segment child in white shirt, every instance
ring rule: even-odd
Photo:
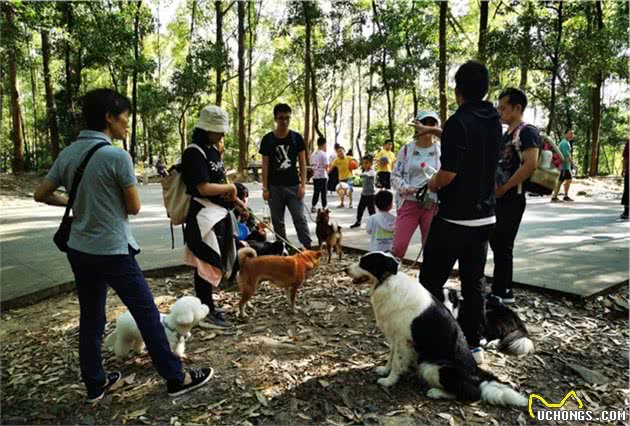
[[[367,232],[371,237],[369,245],[369,251],[382,251],[386,252],[392,250],[396,217],[390,213],[393,202],[393,196],[391,192],[386,190],[381,190],[375,196],[375,204],[378,211],[376,214],[370,216],[367,221]]]

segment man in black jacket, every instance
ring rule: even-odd
[[[480,330],[484,312],[484,273],[489,239],[495,225],[495,180],[502,130],[498,112],[492,104],[483,100],[487,93],[489,84],[488,70],[483,64],[470,60],[460,67],[455,76],[456,85],[455,93],[459,108],[445,123],[441,139],[441,168],[428,183],[429,189],[438,193],[440,204],[438,212],[432,223],[425,247],[420,281],[438,300],[444,301],[443,286],[446,282],[456,261],[458,261],[464,302],[459,314],[459,321],[477,364],[483,362],[483,353],[480,347]]]

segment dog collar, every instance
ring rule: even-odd
[[[374,288],[375,291],[379,286],[380,286],[390,277],[394,275],[394,274],[389,273],[385,273],[382,279],[382,280],[379,281]]]
[[[160,320],[162,324],[162,325],[176,336],[178,340],[183,338],[185,336],[183,336],[175,329],[171,328],[167,322],[166,321],[166,317],[164,317]]]

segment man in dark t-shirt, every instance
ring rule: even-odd
[[[279,104],[274,107],[274,119],[277,128],[263,137],[261,142],[259,151],[263,159],[262,165],[263,193],[264,200],[269,202],[274,230],[276,234],[286,240],[286,232],[284,222],[285,210],[288,206],[300,243],[307,249],[311,249],[311,242],[310,233],[304,210],[303,198],[305,194],[306,172],[306,149],[303,137],[298,133],[289,129],[289,125],[291,117],[291,108],[285,104]],[[297,165],[299,161],[300,173],[298,174]]]
[[[496,219],[495,232],[490,240],[490,244],[494,254],[494,270],[491,296],[507,304],[515,302],[512,288],[513,266],[513,251],[514,243],[526,205],[525,193],[522,187],[523,182],[532,175],[537,166],[538,154],[541,144],[538,129],[523,122],[522,116],[527,104],[526,94],[522,90],[515,88],[508,88],[499,95],[498,109],[503,123],[507,124],[508,128],[501,141],[501,150],[496,177]]]

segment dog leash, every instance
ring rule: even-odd
[[[425,242],[422,243],[421,249],[418,254],[413,263],[408,267],[407,271],[411,271],[414,266],[418,263],[419,259],[421,256],[425,247],[426,240],[425,238]],[[427,239],[434,219],[437,214],[438,208],[436,204],[436,208],[434,210],[433,215],[431,219],[431,221],[427,230]],[[417,192],[419,193],[422,189],[421,189]],[[427,188],[427,186],[423,187]],[[424,192],[426,192],[426,189],[425,190]]]
[[[264,228],[265,228],[272,232],[275,236],[277,238],[295,250],[299,253],[303,253],[303,250],[299,249],[292,244],[286,239],[277,234],[273,229],[273,228],[266,223],[257,216],[250,210],[249,213],[257,222],[262,224]]]

